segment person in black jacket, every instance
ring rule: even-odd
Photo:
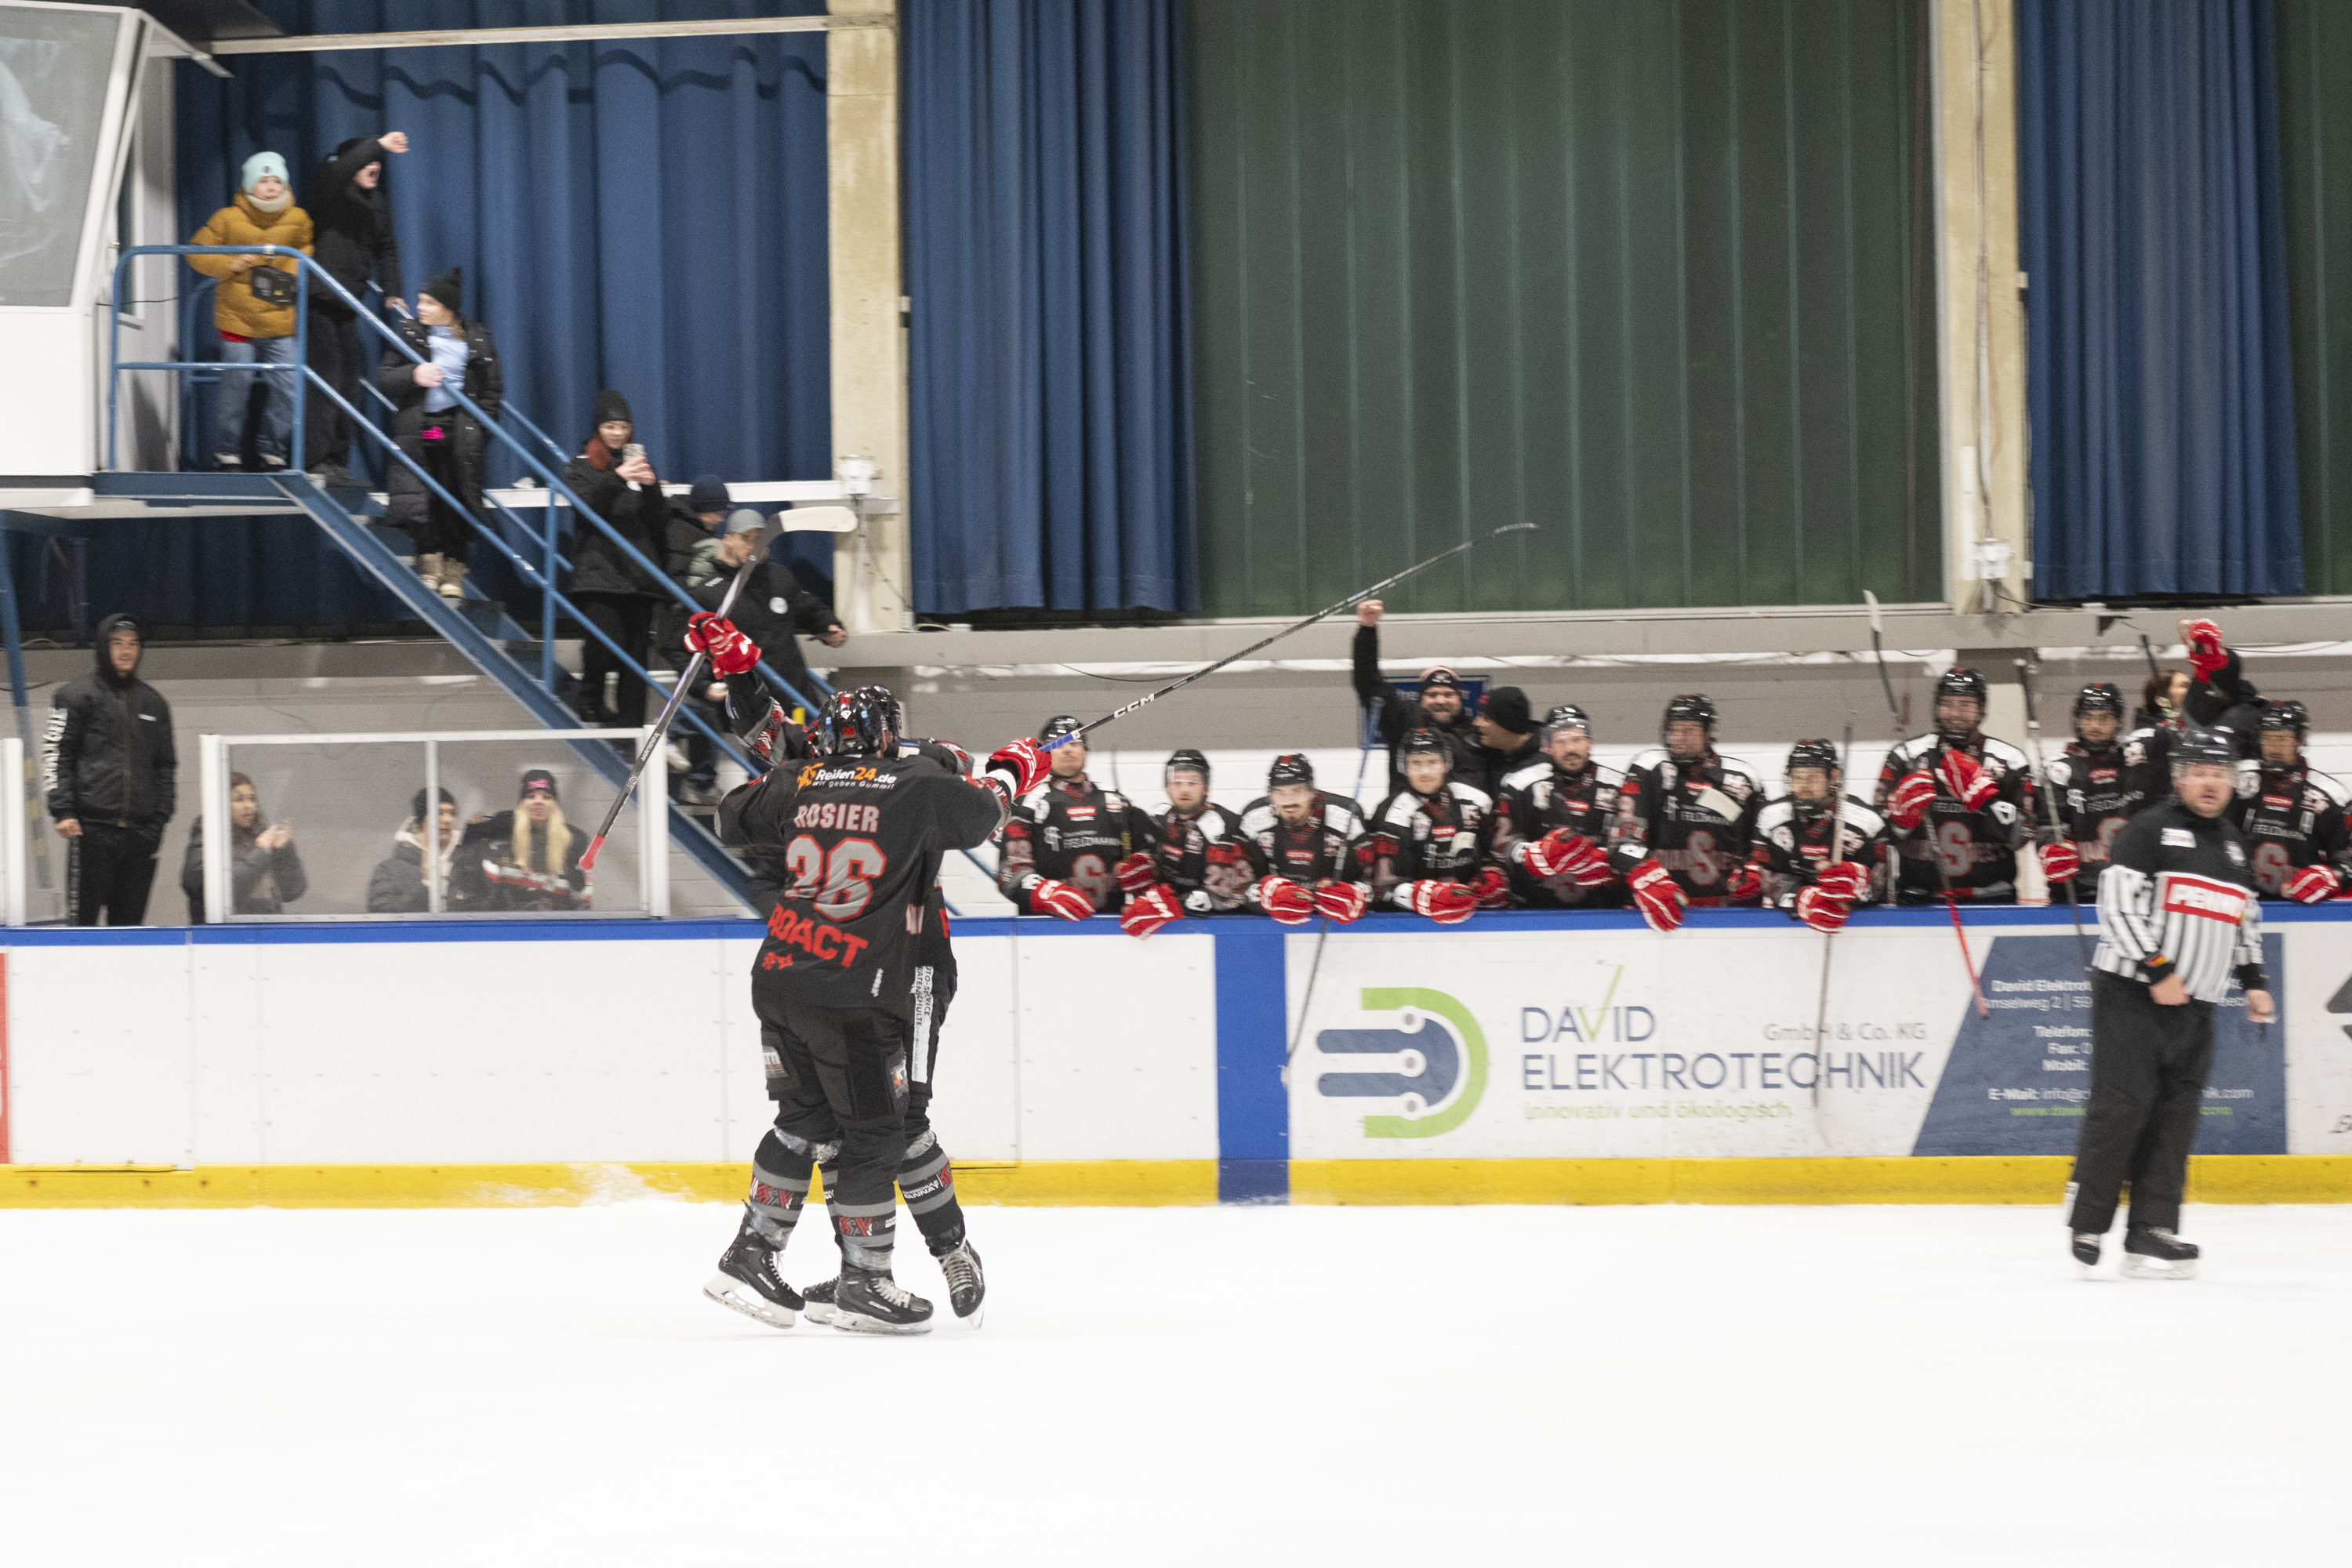
[[[385,153],[404,153],[410,146],[404,132],[388,132],[377,137],[345,139],[314,173],[305,205],[314,224],[314,258],[321,269],[357,298],[373,274],[389,300],[404,294],[398,244],[382,184]],[[313,283],[306,352],[309,365],[356,409],[368,363],[357,318],[341,301]],[[350,486],[354,482],[344,460],[354,431],[334,401],[313,384],[306,420],[307,466],[323,486]]]
[[[269,824],[258,800],[257,788],[249,775],[234,772],[229,774],[229,805],[231,892],[231,913],[274,915],[307,893],[307,877],[289,823]],[[188,902],[190,924],[206,923],[204,824],[201,815],[192,827],[184,859],[181,885]]]
[[[1353,645],[1353,682],[1360,704],[1376,708],[1377,732],[1389,749],[1389,795],[1408,788],[1400,745],[1406,734],[1424,728],[1435,731],[1446,745],[1450,777],[1477,784],[1489,770],[1471,714],[1465,708],[1463,684],[1454,668],[1435,665],[1421,673],[1417,700],[1402,697],[1380,673],[1378,626],[1383,612],[1382,601],[1370,598],[1358,605],[1359,628]]]
[[[502,376],[496,346],[485,325],[461,313],[462,273],[454,268],[427,283],[416,298],[416,316],[398,323],[398,334],[426,361],[419,364],[388,347],[376,371],[379,387],[398,405],[393,432],[401,450],[478,517],[485,481],[488,431],[450,395],[457,386],[494,422],[502,405]],[[419,572],[446,600],[461,598],[472,526],[404,464],[394,463],[389,470],[386,521],[407,531],[415,542]]]
[[[176,761],[169,704],[137,675],[143,642],[133,618],[119,614],[106,617],[97,627],[94,673],[58,688],[43,742],[47,805],[58,832],[69,842],[68,896],[75,925],[142,925],[163,831],[174,809]]]
[[[431,910],[431,895],[425,878],[425,810],[426,792],[420,788],[413,798],[410,817],[395,834],[393,853],[376,865],[371,875],[365,907],[370,914],[426,914]],[[446,788],[439,792],[436,819],[436,879],[442,888],[444,913],[467,912],[488,908],[491,904],[479,855],[458,851],[458,804]]]
[[[627,401],[615,390],[599,392],[592,413],[595,430],[563,472],[565,485],[646,560],[658,568],[666,554],[668,508],[658,479],[634,436],[633,416]],[[654,608],[667,591],[591,521],[577,520],[570,547],[572,566],[568,595],[582,615],[642,668],[647,658]],[[583,640],[582,686],[575,706],[583,722],[633,728],[643,723],[646,682],[625,667],[602,639],[591,634]],[[608,710],[604,699],[606,674],[617,675],[615,705]]]
[[[772,693],[789,709],[817,697],[795,637],[816,636],[829,647],[841,647],[847,636],[830,608],[799,584],[786,567],[769,555],[756,562],[730,614],[734,624],[762,649],[764,659],[793,689]],[[687,584],[696,600],[716,612],[742,565],[753,558],[765,521],[754,509],[740,507],[728,515],[715,552],[702,569],[706,574]],[[729,679],[736,711],[756,710],[767,685],[756,668]]]

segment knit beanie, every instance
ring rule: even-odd
[[[453,314],[461,314],[462,283],[462,268],[453,267],[424,285],[422,291],[438,301]]]
[[[263,151],[256,153],[246,160],[242,166],[240,191],[249,195],[261,178],[273,174],[285,185],[290,188],[290,180],[285,162],[281,155],[274,152]]]
[[[593,404],[591,425],[597,426],[616,421],[634,423],[634,417],[629,405],[622,394],[614,390],[605,389],[598,392]]]
[[[705,473],[696,477],[692,482],[688,498],[688,510],[699,515],[713,512],[724,512],[729,510],[730,499],[725,480],[717,473]]]
[[[1487,692],[1481,700],[1480,712],[1491,722],[1510,733],[1526,733],[1534,728],[1529,702],[1524,691],[1515,687],[1499,687]]]
[[[523,774],[518,798],[526,796],[534,790],[542,790],[560,799],[554,776],[549,769],[536,768],[528,771]]]
[[[421,788],[415,795],[412,801],[411,817],[422,819],[425,813],[426,791]],[[452,793],[445,787],[438,791],[439,803],[455,808],[457,804]]]

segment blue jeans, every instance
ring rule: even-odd
[[[263,377],[266,384],[259,430],[256,439],[257,453],[289,460],[292,418],[293,374],[273,373]],[[213,450],[217,454],[238,454],[241,449],[252,379],[258,372],[223,368],[219,383],[217,434]],[[288,335],[241,342],[224,341],[220,345],[223,366],[259,364],[294,365],[296,338]]]

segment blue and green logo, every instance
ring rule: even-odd
[[[1365,1116],[1364,1135],[1372,1138],[1424,1138],[1441,1135],[1461,1126],[1475,1109],[1487,1081],[1488,1061],[1484,1034],[1469,1010],[1449,994],[1424,988],[1367,988],[1360,994],[1364,1012],[1402,1011],[1405,1016],[1396,1028],[1326,1030],[1317,1033],[1317,1049],[1326,1055],[1370,1054],[1403,1057],[1407,1072],[1327,1072],[1317,1079],[1319,1093],[1333,1098],[1405,1099],[1408,1113]]]

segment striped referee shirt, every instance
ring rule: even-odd
[[[2098,879],[2097,909],[2101,937],[2093,963],[2098,970],[2150,984],[2177,972],[2191,997],[2210,1004],[2222,1000],[2233,974],[2243,990],[2264,988],[2260,906],[2246,852],[2236,830],[2221,818],[2200,816],[2175,795],[2134,816],[2114,837],[2111,862]]]

